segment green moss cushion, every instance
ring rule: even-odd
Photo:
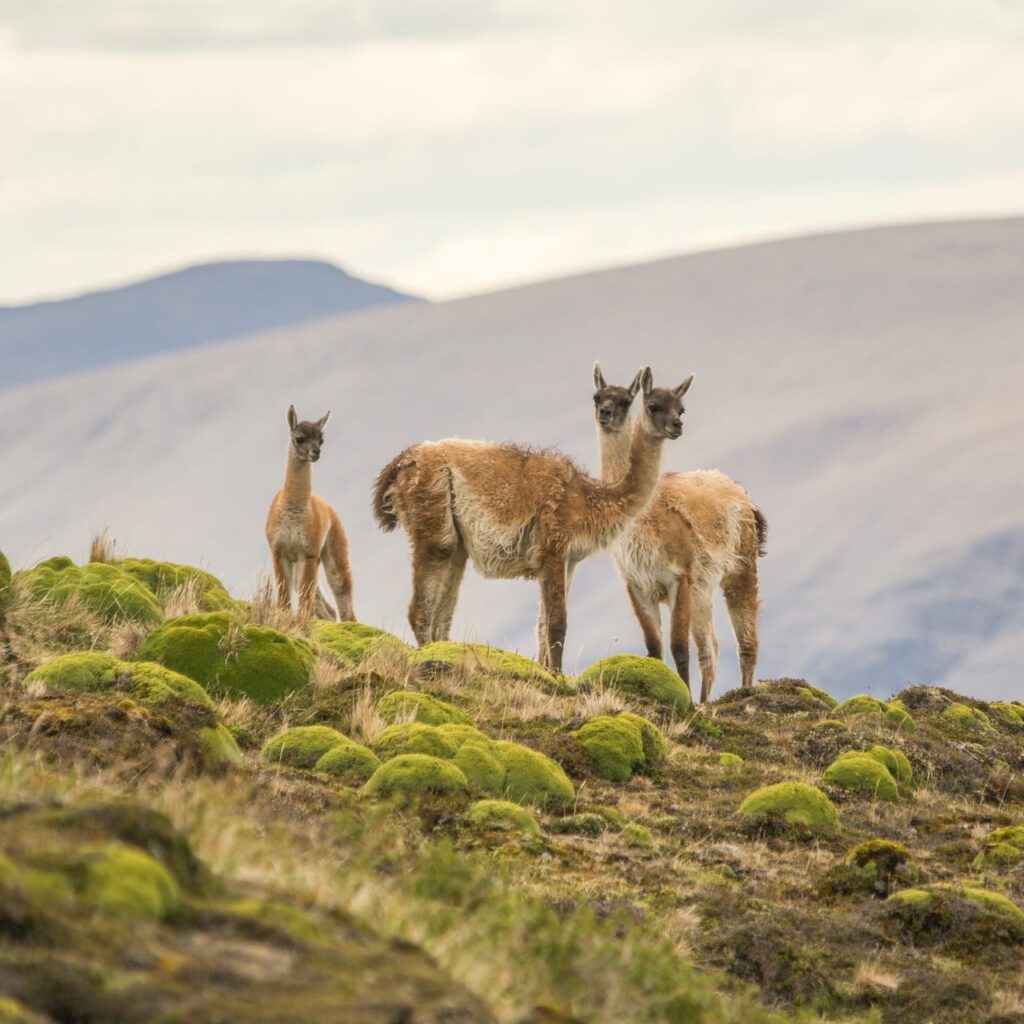
[[[991,721],[986,713],[974,707],[958,702],[953,702],[944,708],[941,714],[944,720],[958,729],[967,732],[982,732],[991,728]]]
[[[64,557],[56,557],[16,574],[17,579],[24,582],[34,600],[61,605],[74,596],[86,608],[110,624],[129,619],[152,627],[161,621],[162,613],[158,600],[150,589],[132,575],[109,563],[89,563],[80,567]]]
[[[492,752],[490,743],[485,744],[469,741],[460,745],[452,759],[453,763],[457,765],[466,777],[472,791],[495,796],[501,795],[504,789],[506,770]]]
[[[240,768],[244,760],[234,737],[224,725],[218,724],[199,729],[197,735],[204,763],[210,768]]]
[[[419,648],[413,653],[412,660],[414,664],[430,661],[443,661],[473,671],[509,678],[540,682],[555,683],[554,677],[536,662],[525,656],[480,644],[460,643],[445,641],[438,641]]]
[[[490,799],[483,799],[473,803],[466,812],[464,820],[469,827],[481,831],[519,832],[531,836],[540,834],[539,825],[530,810],[510,801]]]
[[[912,781],[913,774],[911,764],[905,754],[895,749],[875,744],[866,751],[868,755],[883,764],[898,782],[908,783]]]
[[[148,662],[125,662],[111,655],[100,652],[81,652],[59,656],[33,670],[24,680],[24,685],[43,684],[50,690],[75,690],[96,692],[123,687],[144,703],[155,703],[174,696],[209,706],[213,703],[203,687],[193,680],[159,664]]]
[[[722,752],[717,755],[718,764],[723,767],[729,768],[738,767],[744,763],[741,756],[731,752]]]
[[[528,803],[544,807],[562,808],[571,805],[575,798],[574,788],[561,766],[549,758],[523,745],[505,741],[495,741],[492,747],[495,758],[505,768],[504,793],[510,799],[519,803]]]
[[[372,776],[381,763],[373,752],[345,736],[344,742],[337,744],[326,751],[314,765],[314,771],[342,779],[346,781],[364,783]]]
[[[419,722],[431,725],[454,724],[470,724],[471,720],[467,714],[455,706],[424,693],[413,691],[393,691],[383,696],[378,705],[378,713],[387,720],[393,721],[399,718],[407,720],[411,718]]]
[[[348,738],[336,730],[322,725],[291,727],[278,733],[265,743],[260,754],[261,760],[267,763],[279,763],[295,768],[312,769],[324,754],[334,747],[347,742]]]
[[[973,861],[976,868],[1012,865],[1024,863],[1024,825],[1011,825],[995,828],[985,837],[983,849]]]
[[[815,787],[799,782],[783,782],[759,788],[747,796],[738,808],[738,813],[751,820],[766,821],[777,819],[822,834],[834,834],[839,828],[838,813],[828,797]]]
[[[644,728],[635,722],[640,716],[601,715],[592,719],[572,734],[581,742],[596,776],[615,782],[628,782],[636,769],[647,767],[647,758],[644,749]],[[651,729],[657,730],[647,722]]]
[[[119,918],[161,920],[173,913],[180,903],[180,895],[176,881],[164,865],[139,849],[116,842],[109,842],[81,848],[74,874],[79,878],[78,897],[105,915]]]
[[[624,694],[657,704],[678,713],[684,713],[690,710],[692,703],[688,689],[682,679],[663,662],[655,658],[626,654],[617,654],[603,659],[591,665],[577,677],[577,682],[584,686],[596,683],[603,683]]]
[[[1019,702],[994,702],[989,705],[990,709],[998,718],[1004,722],[1014,726],[1019,725],[1024,726],[1024,705]]]
[[[847,752],[839,756],[823,773],[823,779],[842,788],[884,800],[892,800],[898,798],[898,787],[895,779],[883,763],[868,754],[857,752]]]
[[[454,757],[457,747],[455,742],[447,736],[437,727],[416,722],[395,724],[384,729],[377,738],[374,745],[382,761],[386,761],[401,754],[418,753],[448,759]]]
[[[360,663],[373,647],[386,644],[409,655],[413,650],[398,638],[380,629],[359,622],[344,622],[334,623],[319,619],[314,626],[313,634],[315,642],[328,650],[346,664],[354,666]]]
[[[833,712],[837,716],[853,716],[868,715],[881,717],[904,732],[913,733],[916,727],[912,717],[906,709],[902,701],[896,700],[886,702],[870,696],[861,694],[850,698],[837,705]]]
[[[46,1019],[25,1008],[23,1004],[12,998],[0,995],[0,1024],[47,1024]]]
[[[135,654],[141,660],[156,661],[201,683],[212,695],[235,697],[247,696],[257,703],[269,703],[307,685],[314,658],[309,644],[265,627],[243,624],[226,612],[210,612],[170,619],[146,637]]]
[[[899,890],[888,897],[886,903],[912,927],[916,926],[920,930],[933,930],[936,917],[952,917],[948,914],[942,914],[943,905],[950,897],[962,899],[1006,924],[1008,932],[993,938],[991,928],[984,928],[982,935],[988,941],[1011,940],[1017,943],[1024,941],[1024,912],[1011,900],[1002,894],[968,883],[936,883],[927,886]]]
[[[204,610],[210,611],[235,609],[236,604],[220,581],[210,573],[192,566],[149,559],[127,558],[108,563],[131,576],[146,586],[158,601],[162,601],[177,589],[187,585],[193,588]]]
[[[411,798],[431,793],[465,798],[468,791],[467,780],[459,768],[450,762],[424,754],[403,754],[383,763],[374,773],[361,790],[367,796],[397,796]]]

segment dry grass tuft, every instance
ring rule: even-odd
[[[109,645],[111,629],[104,619],[85,605],[75,592],[59,603],[47,598],[40,599],[33,596],[28,585],[17,577],[12,583],[12,602],[6,618],[7,644],[11,655],[19,662],[32,667],[68,650],[105,650]]]
[[[290,608],[281,607],[277,602],[274,585],[268,574],[261,573],[257,578],[253,599],[248,609],[248,621],[252,624],[267,627],[286,634],[299,635],[298,623]]]
[[[377,712],[377,699],[370,687],[366,686],[359,691],[351,708],[349,728],[351,737],[357,741],[367,746],[371,746],[383,730],[389,723]]]
[[[378,637],[371,644],[355,671],[358,675],[365,676],[374,675],[405,684],[409,679],[411,672],[408,655],[405,649],[389,637]]]
[[[259,725],[261,718],[258,708],[248,696],[244,695],[238,698],[222,698],[217,705],[218,716],[226,727],[243,732],[249,732]]]
[[[630,707],[627,701],[611,686],[602,682],[597,682],[590,687],[587,692],[578,694],[569,699],[569,703],[575,713],[586,720],[602,715],[613,715]]]
[[[318,652],[310,676],[310,681],[315,691],[322,692],[338,689],[340,683],[346,674],[345,668],[339,660],[330,653]]]
[[[107,563],[115,561],[123,557],[123,552],[119,550],[119,543],[109,534],[109,528],[105,527],[100,531],[92,536],[90,543],[88,562]]]
[[[131,659],[142,641],[149,634],[149,628],[137,622],[130,620],[123,620],[112,628],[109,640],[108,649],[111,654],[122,659]]]
[[[857,966],[854,973],[854,983],[861,988],[877,992],[894,992],[900,987],[901,979],[897,973],[884,967],[876,962],[868,961],[861,961]]]
[[[224,653],[226,660],[236,655],[247,646],[248,642],[242,624],[231,620],[226,631],[218,643],[219,648]]]
[[[499,714],[503,711],[509,716],[523,721],[540,718],[559,720],[565,717],[565,701],[544,691],[524,680],[514,680],[491,677],[484,681],[481,692],[481,699],[484,704]]]
[[[173,618],[185,615],[193,615],[204,611],[202,600],[202,590],[200,580],[195,576],[190,576],[186,581],[169,592],[162,602],[162,610],[165,618]]]

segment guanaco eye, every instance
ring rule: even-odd
[[[301,444],[305,443],[306,439],[304,436],[296,436],[295,440],[296,444]]]
[[[655,403],[649,403],[647,408],[649,413],[655,414],[662,411],[660,406]]]

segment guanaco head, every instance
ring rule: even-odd
[[[608,385],[603,376],[599,362],[595,362],[594,371],[595,392],[594,396],[595,414],[599,427],[605,432],[616,433],[624,428],[628,422],[630,407],[641,385],[642,369],[638,371],[632,383],[627,387]]]
[[[643,395],[643,411],[641,419],[652,436],[675,439],[681,436],[683,430],[682,417],[684,411],[682,399],[690,387],[694,378],[693,374],[689,375],[682,384],[673,389],[655,388],[653,384],[653,376],[649,367],[645,367],[641,373],[640,378]]]
[[[319,459],[323,440],[323,430],[331,415],[330,410],[317,421],[298,421],[294,406],[290,406],[287,415],[288,426],[291,434],[291,450],[300,461],[315,462]]]

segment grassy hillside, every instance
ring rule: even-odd
[[[482,646],[440,643],[417,651],[369,625],[298,624],[260,593],[252,603],[234,600],[210,574],[140,558],[76,564],[60,558],[11,576],[0,557],[0,1022],[310,1021],[554,1022],[985,1021],[1024,1021],[1019,971],[1024,938],[1024,704],[975,701],[938,688],[912,687],[884,702],[863,696],[841,703],[800,679],[776,679],[693,709],[673,672],[644,658],[605,659],[574,678],[553,678],[528,659]]]

